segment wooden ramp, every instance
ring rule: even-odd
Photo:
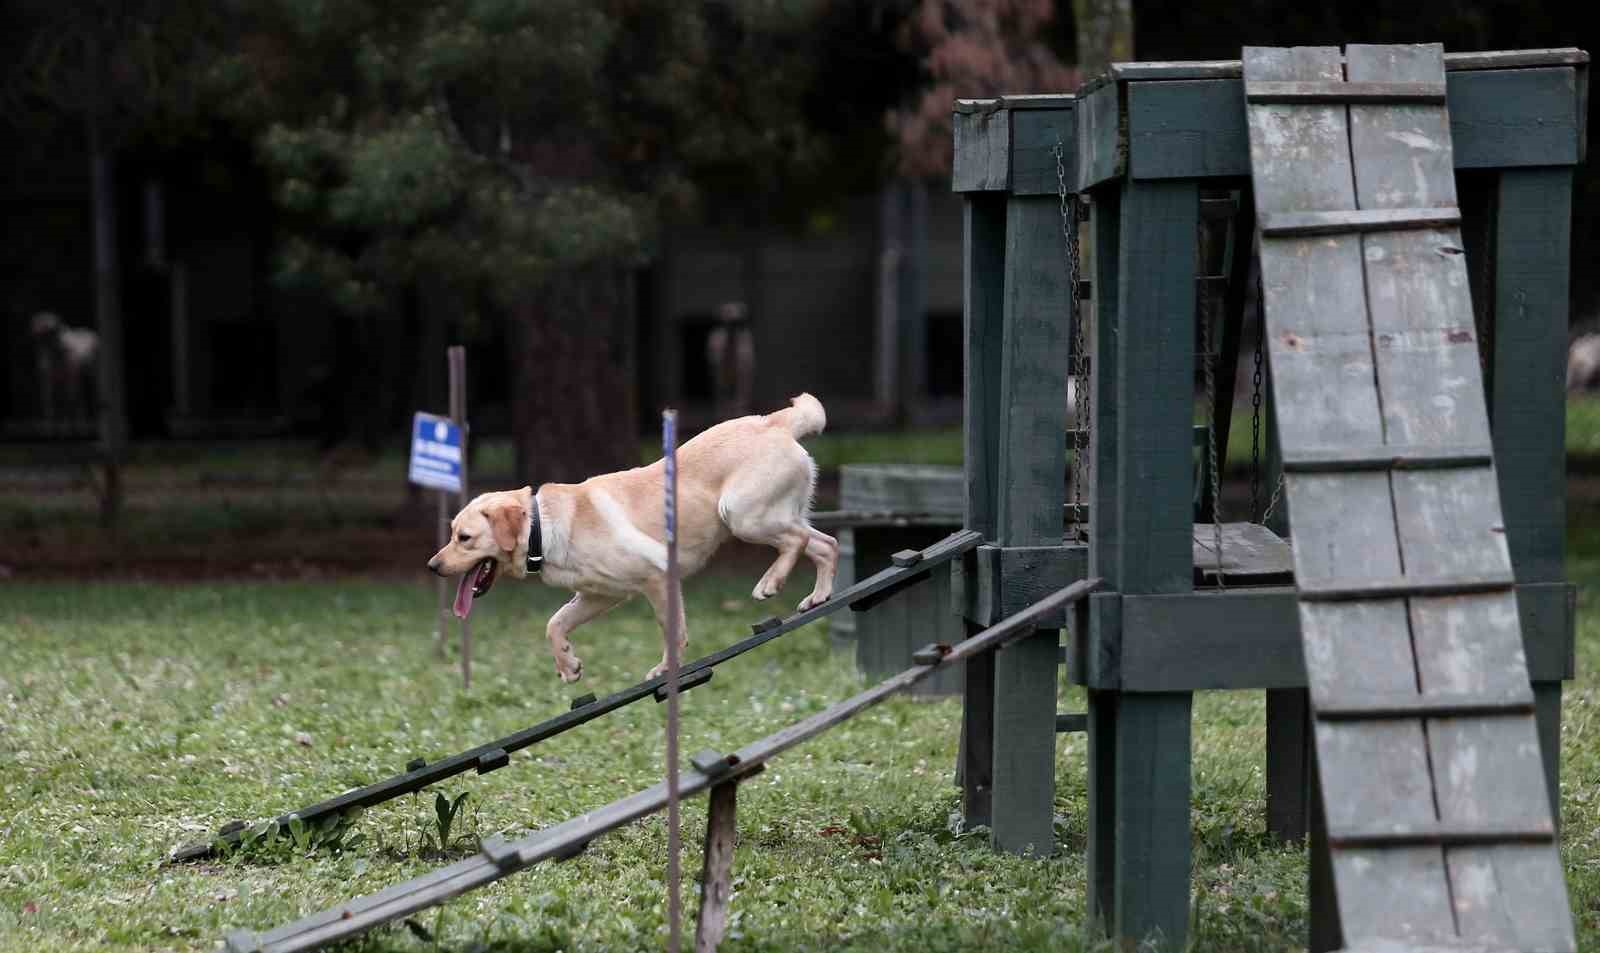
[[[1353,46],[1338,48],[1245,49],[1245,92],[1277,423],[1284,456],[1303,644],[1313,714],[1321,816],[1312,854],[1313,949],[1399,944],[1572,952],[1575,942],[1542,761],[1496,480],[1457,203],[1441,46]]]

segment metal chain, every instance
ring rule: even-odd
[[[1065,180],[1064,145],[1058,137],[1053,150],[1058,180],[1058,195],[1068,274],[1067,291],[1072,354],[1070,372],[1070,393],[1073,409],[1072,446],[1072,501],[1077,508],[1082,506],[1085,486],[1090,474],[1089,441],[1092,418],[1090,411],[1090,389],[1088,385],[1089,359],[1087,353],[1087,340],[1078,293],[1081,267],[1081,251],[1078,225],[1080,201],[1077,195],[1069,191]]]
[[[1209,288],[1203,294],[1202,331],[1203,365],[1207,414],[1207,449],[1211,498],[1212,533],[1215,550],[1215,584],[1218,589],[1225,588],[1222,565],[1223,550],[1220,509],[1221,487],[1221,474],[1218,458],[1216,418],[1216,380],[1215,365],[1217,357],[1214,341],[1215,295]]]
[[[1285,485],[1284,475],[1281,471],[1275,487],[1266,509],[1261,516],[1260,523],[1265,525],[1280,502],[1284,493]]]

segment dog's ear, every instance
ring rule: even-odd
[[[520,503],[512,499],[508,499],[494,503],[484,510],[498,548],[510,553],[515,551],[521,531],[523,521],[526,516],[526,510]]]

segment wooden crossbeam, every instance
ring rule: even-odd
[[[1446,88],[1444,82],[1377,82],[1305,81],[1251,81],[1247,78],[1245,88],[1247,102],[1251,104],[1338,104],[1359,103],[1364,105],[1425,104],[1443,104],[1446,100]]]
[[[1462,218],[1458,208],[1407,208],[1403,209],[1356,209],[1331,211],[1263,212],[1260,216],[1260,228],[1263,235],[1269,237],[1309,236],[1420,228],[1442,228],[1459,225]]]
[[[1403,847],[1426,846],[1453,847],[1502,845],[1507,844],[1548,844],[1555,840],[1555,831],[1552,825],[1510,824],[1473,821],[1456,823],[1438,822],[1431,824],[1397,826],[1393,828],[1349,829],[1330,829],[1327,836],[1330,846],[1344,848]]]
[[[1407,575],[1396,577],[1331,577],[1299,580],[1297,584],[1301,602],[1331,602],[1477,594],[1510,591],[1516,584],[1511,573],[1484,575]]]
[[[1301,447],[1284,453],[1281,469],[1290,473],[1328,473],[1370,471],[1444,469],[1490,466],[1493,462],[1492,448],[1486,445],[1469,447],[1407,446],[1390,444],[1370,447]]]
[[[1512,695],[1492,695],[1484,693],[1457,693],[1405,694],[1396,693],[1378,694],[1340,698],[1319,698],[1315,700],[1316,717],[1324,721],[1359,721],[1424,717],[1431,718],[1530,714],[1534,708],[1534,697],[1528,692]]]

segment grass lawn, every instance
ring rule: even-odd
[[[574,691],[559,684],[542,643],[542,623],[561,595],[542,586],[503,584],[477,607],[475,687],[463,693],[456,668],[436,661],[431,640],[433,588],[420,581],[143,584],[8,583],[0,618],[0,950],[208,948],[232,926],[262,929],[428,870],[442,862],[420,845],[434,829],[431,792],[369,811],[356,826],[366,842],[339,855],[225,861],[163,869],[162,854],[228,820],[275,814],[395,771],[414,756],[440,757],[562,711]],[[1058,853],[1042,861],[993,854],[978,833],[952,828],[958,702],[893,700],[780,759],[742,791],[730,950],[826,949],[899,950],[1084,948],[1084,737],[1063,735],[1058,742]],[[1205,693],[1194,708],[1195,947],[1210,950],[1298,950],[1305,927],[1304,855],[1271,845],[1262,834],[1262,705],[1258,693]],[[659,950],[663,942],[664,821],[654,817],[597,841],[579,859],[522,873],[417,918],[433,943],[402,927],[377,932],[367,949]],[[444,783],[444,794],[470,793],[450,856],[462,856],[480,836],[542,828],[655,781],[662,756],[662,709],[642,703],[514,756],[508,769]],[[685,696],[685,750],[734,748],[849,694],[861,681],[819,628],[799,631],[721,668],[713,682]],[[1600,535],[1575,533],[1571,574],[1583,584],[1578,681],[1569,687],[1564,736],[1566,858],[1582,948],[1600,947],[1599,740],[1592,725],[1600,651]],[[659,654],[656,631],[644,605],[628,605],[578,633],[587,690],[610,691],[639,677]],[[695,654],[732,641],[767,611],[749,601],[744,576],[710,576],[691,586],[689,610]],[[685,871],[698,873],[704,799],[687,808]],[[1076,690],[1064,691],[1063,709],[1082,706]],[[806,591],[797,577],[786,598]]]

